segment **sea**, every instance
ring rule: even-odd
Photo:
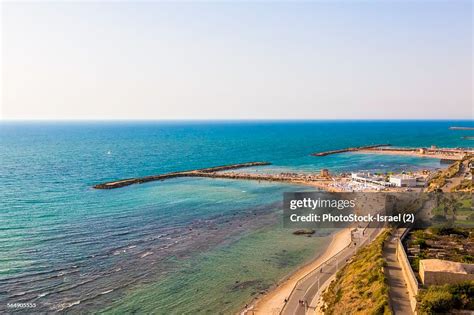
[[[320,230],[312,237],[292,235],[292,230],[281,227],[282,195],[287,191],[308,191],[309,187],[278,183],[238,180],[195,178],[179,178],[109,190],[96,190],[91,186],[105,181],[252,161],[267,161],[273,164],[246,171],[271,172],[319,172],[323,167],[334,173],[356,171],[393,172],[441,168],[440,160],[417,157],[347,153],[320,157],[310,156],[314,152],[373,144],[386,143],[396,146],[423,147],[434,145],[441,147],[474,147],[474,141],[462,138],[474,134],[470,130],[449,130],[450,126],[473,126],[473,120],[465,121],[117,121],[78,121],[0,122],[0,312],[38,313],[43,312],[138,314],[235,314],[246,304],[264,294],[292,272],[321,253],[329,242],[333,230]]]

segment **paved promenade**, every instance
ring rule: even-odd
[[[399,314],[408,315],[413,314],[411,307],[407,285],[404,279],[402,270],[399,262],[397,258],[396,250],[398,238],[393,234],[386,242],[384,248],[384,257],[386,261],[385,273],[387,277],[389,286],[390,287],[389,292],[390,304],[395,315]]]
[[[341,269],[356,252],[359,248],[375,238],[381,230],[380,228],[373,228],[371,229],[366,229],[364,233],[362,229],[358,229],[353,233],[351,245],[345,248],[339,253],[319,268],[317,268],[299,281],[292,292],[281,314],[288,315],[304,315],[307,311],[315,308],[315,305],[310,304],[313,299],[318,293],[325,283],[335,275],[337,271]]]

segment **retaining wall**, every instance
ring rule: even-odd
[[[413,312],[416,313],[416,308],[417,302],[416,297],[418,293],[418,282],[409,261],[402,243],[399,238],[397,241],[397,259],[399,262],[401,267],[405,282],[407,283],[407,289],[409,293],[411,307]],[[407,233],[402,234],[402,239],[403,239]]]

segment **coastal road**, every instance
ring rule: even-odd
[[[319,268],[308,274],[297,283],[281,313],[285,315],[304,315],[308,308],[299,301],[307,301],[308,305],[318,293],[325,283],[335,275],[338,270],[344,266],[347,262],[356,252],[359,248],[375,238],[381,230],[381,228],[372,228],[370,229],[366,229],[364,233],[362,229],[357,229],[352,235],[353,240],[350,246],[345,248],[339,253],[325,263]],[[315,307],[310,304],[310,308]]]
[[[469,168],[468,169],[469,160],[466,160],[461,163],[460,167],[460,171],[452,178],[447,180],[447,183],[441,188],[443,192],[451,192],[451,189],[455,187],[460,184],[463,179],[465,174]]]

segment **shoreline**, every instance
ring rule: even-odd
[[[298,281],[316,268],[322,263],[330,258],[349,244],[351,240],[351,228],[345,228],[333,234],[331,241],[322,252],[306,264],[299,267],[287,277],[282,279],[275,287],[263,295],[252,301],[250,306],[246,309],[243,309],[239,314],[279,314],[285,303],[285,299],[287,299]]]
[[[285,304],[285,300],[290,296],[298,281],[320,266],[325,261],[329,259],[345,247],[351,242],[351,228],[345,228],[333,234],[331,241],[319,256],[318,254],[313,260],[306,264],[301,266],[287,277],[282,279],[275,287],[261,296],[253,300],[248,308],[243,309],[239,314],[246,315],[261,315],[272,314],[279,315]],[[329,189],[328,183],[318,182],[303,182],[303,184],[315,187],[328,191],[339,191],[335,188]],[[321,306],[320,293],[312,298],[311,304],[316,304],[317,308],[312,311],[311,314],[319,314]],[[386,154],[393,154],[393,152],[386,152],[382,151],[378,152],[368,151],[359,151],[363,154],[375,154],[379,153]],[[327,286],[330,281],[326,281],[322,286]],[[412,152],[405,154],[412,155]],[[422,157],[430,157],[426,155]],[[438,157],[433,158],[438,159]]]
[[[354,153],[367,154],[380,154],[384,155],[403,156],[409,156],[423,158],[429,158],[443,160],[445,159],[450,160],[461,160],[464,155],[457,153],[450,154],[442,153],[423,153],[413,150],[406,151],[398,150],[392,150],[370,149],[363,149]]]

